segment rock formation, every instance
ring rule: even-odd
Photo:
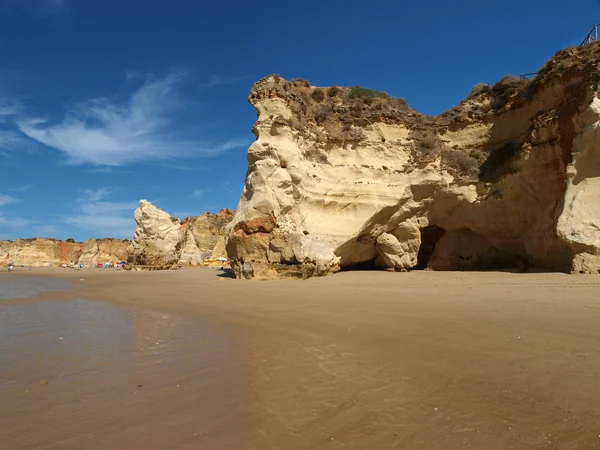
[[[91,239],[84,243],[66,242],[54,239],[42,238],[34,238],[32,239],[19,239],[15,241],[0,241],[0,265],[5,265],[9,263],[22,264],[27,266],[42,267],[46,266],[55,267],[64,264],[83,264],[87,266],[107,262],[115,262],[127,260],[132,241],[112,239]]]
[[[178,263],[182,264],[199,265],[206,259],[210,257],[224,256],[224,228],[233,216],[233,211],[226,209],[222,210],[217,214],[206,213],[196,217],[189,217],[183,222],[151,204],[145,200],[141,200],[140,207],[136,210],[134,215],[137,227],[134,237],[133,250],[131,260],[134,264],[143,265],[168,267]]]
[[[200,264],[205,260],[209,258],[222,257],[226,255],[224,241],[224,234],[225,226],[233,219],[233,211],[226,208],[216,214],[208,213],[204,213],[199,216],[186,218],[182,225],[183,241],[179,262],[186,264]]]
[[[134,212],[134,217],[137,227],[134,236],[134,263],[141,265],[164,266],[169,266],[174,264],[178,261],[182,243],[182,233],[180,220],[176,218],[156,207],[146,200],[140,200],[140,207]]]
[[[0,241],[0,265],[11,263],[35,266],[59,266],[63,264],[82,264],[89,266],[108,262],[117,263],[121,261],[127,261],[134,264],[168,268],[175,264],[201,265],[208,258],[222,257],[226,255],[224,237],[225,226],[231,221],[234,213],[231,209],[223,209],[218,214],[206,213],[199,216],[186,218],[184,223],[143,199],[134,215],[137,227],[133,241],[108,238],[102,239],[91,239],[83,243],[75,243],[46,238],[20,239],[14,241]]]
[[[7,262],[13,242],[11,241],[2,240],[1,242],[0,240],[0,265],[5,264]]]
[[[87,266],[110,262],[114,263],[128,260],[130,250],[131,250],[131,240],[123,240],[106,238],[104,239],[91,239],[85,242],[83,250],[78,262]]]
[[[317,88],[302,80],[288,81],[272,74],[254,84],[249,99],[259,115],[253,130],[257,138],[248,151],[249,170],[236,214],[226,232],[226,245],[236,276],[248,278],[304,277],[331,274],[343,268],[378,267],[396,270],[427,268],[442,270],[470,270],[531,265],[557,271],[594,273],[600,271],[600,145],[595,139],[600,122],[600,101],[598,94],[600,44],[564,50],[551,59],[532,81],[507,76],[493,86],[479,84],[461,104],[439,117],[424,116],[409,108],[405,101],[363,88]]]
[[[56,239],[40,238],[34,238],[32,239],[18,239],[14,242],[8,241],[3,241],[0,245],[0,264],[5,265],[11,263],[35,266],[57,266],[61,264],[73,264],[77,263],[83,251],[84,243],[78,243],[64,242]]]

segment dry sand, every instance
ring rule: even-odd
[[[600,448],[600,277],[551,274],[416,272],[409,273],[351,272],[306,281],[246,282],[225,277],[210,269],[155,272],[37,270],[30,274],[72,278],[74,288],[67,293],[49,293],[41,298],[89,298],[128,308],[158,311],[200,320],[233,337],[239,345],[240,371],[245,391],[227,396],[228,388],[221,385],[207,402],[190,404],[173,395],[149,396],[147,402],[126,406],[129,412],[110,427],[103,426],[109,419],[98,410],[98,427],[77,426],[77,417],[69,417],[68,409],[45,412],[44,420],[60,418],[57,423],[71,423],[70,440],[43,448],[177,449],[181,448],[316,449],[587,449]],[[192,440],[189,419],[222,433],[206,433],[201,440]],[[24,421],[30,421],[29,432],[35,434],[37,415],[4,420],[3,426],[23,427]],[[228,379],[219,369],[204,375],[203,383]],[[173,375],[152,374],[152,366],[147,369],[150,386]],[[15,442],[33,443],[6,432]],[[94,446],[93,442],[110,442],[110,447]],[[244,420],[228,421],[228,413]],[[50,382],[43,395],[52,395]]]

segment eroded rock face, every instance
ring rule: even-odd
[[[200,265],[205,259],[213,257],[224,256],[224,232],[225,226],[233,216],[233,211],[228,209],[221,210],[218,214],[206,213],[199,216],[186,218],[183,222],[143,199],[134,215],[137,227],[134,237],[132,262],[139,265],[160,266],[166,267],[176,264]]]
[[[221,210],[218,214],[204,213],[199,216],[186,218],[182,225],[183,243],[179,263],[195,265],[200,264],[206,259],[226,256],[224,241],[225,226],[232,220],[234,211],[226,208]]]
[[[131,241],[107,238],[105,239],[91,239],[85,242],[83,250],[78,262],[87,266],[99,264],[103,264],[106,262],[116,263],[128,260],[131,249]]]
[[[5,265],[11,263],[21,265],[38,267],[49,266],[58,266],[62,264],[76,264],[79,260],[85,244],[79,243],[64,242],[56,239],[38,238],[32,239],[18,239],[14,242],[8,241],[3,241],[0,245],[0,264]]]
[[[255,83],[249,98],[259,114],[254,130],[258,140],[248,150],[249,170],[237,211],[226,233],[226,248],[236,274],[239,278],[327,275],[349,266],[366,264],[397,270],[409,270],[419,266],[442,270],[472,270],[528,264],[565,272],[596,272],[600,271],[600,144],[595,138],[600,122],[600,102],[597,83],[600,46],[596,45],[560,52],[539,73],[533,83],[512,88],[508,79],[501,85],[478,90],[454,110],[439,117],[426,117],[412,110],[402,101],[346,88],[317,88],[271,75]]]
[[[137,227],[134,236],[134,243],[133,262],[138,265],[159,266],[169,266],[177,263],[181,250],[183,234],[181,228],[181,223],[179,219],[174,217],[145,200],[140,200],[140,207],[134,212],[134,217]]]

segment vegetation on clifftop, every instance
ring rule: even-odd
[[[590,90],[585,87],[596,88],[600,80],[600,42],[585,46],[561,50],[544,65],[533,79],[507,75],[492,85],[482,83],[474,86],[469,94],[459,105],[436,117],[428,116],[411,109],[404,99],[392,97],[386,93],[359,86],[347,88],[336,86],[326,88],[314,87],[308,80],[300,79],[288,81],[276,75],[266,77],[255,84],[249,99],[253,103],[261,98],[281,97],[290,107],[293,113],[289,119],[280,116],[272,117],[275,133],[278,126],[287,126],[316,142],[319,150],[306,150],[306,155],[316,161],[324,163],[328,161],[327,153],[322,150],[327,147],[319,144],[356,145],[365,139],[366,131],[376,129],[375,124],[400,124],[412,131],[408,140],[412,148],[412,156],[408,166],[421,167],[439,159],[443,168],[458,178],[469,182],[476,181],[492,182],[507,174],[515,172],[514,163],[518,158],[525,138],[495,146],[483,144],[477,149],[450,148],[443,138],[444,131],[460,128],[477,121],[489,121],[501,114],[524,106],[550,84],[560,80],[558,84],[573,90],[565,99],[574,108]],[[381,141],[386,142],[382,134]]]

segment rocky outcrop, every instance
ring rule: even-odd
[[[38,267],[45,266],[57,266],[63,264],[76,264],[79,260],[84,248],[84,244],[80,243],[64,242],[56,239],[38,238],[32,239],[18,239],[14,242],[8,241],[3,241],[0,245],[0,264],[5,265],[11,263],[15,264]]]
[[[162,266],[169,266],[177,263],[181,250],[183,233],[180,220],[174,217],[145,200],[141,200],[139,208],[135,210],[134,217],[137,227],[134,236],[134,258],[133,262],[139,265]]]
[[[221,210],[218,214],[204,213],[199,216],[186,218],[182,225],[183,243],[179,260],[180,263],[193,265],[200,264],[205,260],[211,258],[222,257],[226,256],[224,241],[225,226],[232,220],[234,211],[226,208]]]
[[[141,200],[140,205],[134,215],[137,227],[133,241],[108,238],[102,239],[91,239],[83,243],[66,242],[54,239],[39,238],[29,239],[19,239],[15,241],[0,241],[0,265],[11,263],[35,266],[53,266],[81,264],[90,266],[107,262],[116,263],[123,261],[139,265],[167,268],[177,264],[201,265],[208,258],[222,257],[226,255],[224,239],[225,226],[231,221],[234,211],[225,208],[216,214],[206,213],[199,216],[186,218],[183,222],[158,208],[145,200]]]
[[[85,242],[83,250],[78,262],[87,266],[106,263],[105,262],[117,263],[123,261],[127,261],[131,250],[131,240],[123,240],[106,238],[104,239],[91,239]]]
[[[137,227],[134,237],[133,250],[129,261],[139,265],[158,266],[167,267],[178,264],[200,265],[207,258],[219,256],[224,256],[224,232],[225,226],[233,216],[233,211],[228,209],[221,210],[218,214],[205,213],[199,216],[186,218],[183,222],[146,201],[142,200],[134,215]]]
[[[249,98],[259,117],[253,130],[258,140],[249,148],[247,177],[236,214],[226,232],[227,251],[237,277],[249,278],[304,277],[334,273],[342,268],[373,266],[396,270],[427,268],[442,270],[469,270],[530,265],[565,272],[599,272],[600,264],[600,143],[595,139],[600,122],[600,100],[598,96],[600,45],[561,51],[544,66],[532,82],[507,76],[494,86],[480,85],[457,107],[439,117],[428,117],[411,110],[404,101],[362,88],[318,88],[298,79],[292,83],[273,74],[255,83]]]

